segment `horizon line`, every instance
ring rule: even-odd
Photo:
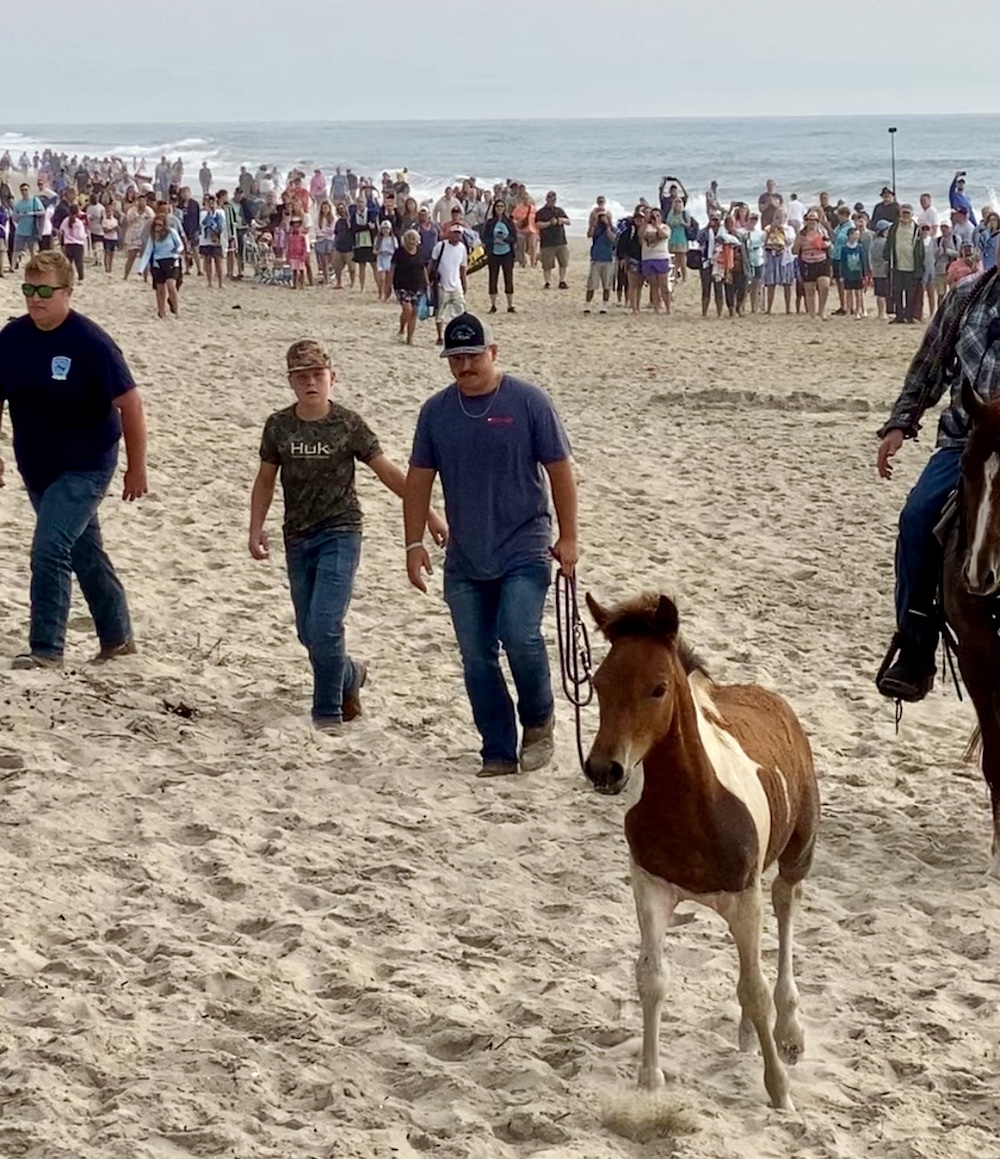
[[[549,117],[527,116],[487,116],[471,118],[457,118],[450,116],[416,118],[360,117],[335,120],[311,117],[303,118],[266,117],[245,119],[226,118],[207,120],[180,118],[170,120],[162,119],[63,121],[43,121],[29,122],[39,127],[85,126],[94,128],[123,125],[244,125],[267,124],[292,125],[332,125],[389,123],[398,124],[551,123],[585,121],[604,122],[627,121],[724,121],[778,120],[784,121],[893,119],[900,123],[928,117],[943,118],[979,118],[996,117],[996,113],[979,111],[969,112],[891,112],[877,111],[864,113],[816,114],[803,113],[791,114],[766,113],[752,114],[728,114],[724,117],[701,114],[679,115],[628,115],[610,116],[588,115]],[[5,132],[18,132],[17,126],[9,122]]]

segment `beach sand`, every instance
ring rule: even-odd
[[[391,456],[404,464],[419,405],[449,380],[426,323],[413,350],[395,344],[396,310],[355,294],[185,282],[180,320],[157,322],[150,289],[90,270],[74,301],[119,341],[146,398],[151,495],[132,506],[112,494],[101,508],[106,541],[129,592],[140,653],[99,669],[85,663],[97,648],[85,606],[75,594],[64,672],[0,672],[0,857],[6,890],[0,917],[0,1154],[6,1159],[349,1159],[434,1155],[446,1159],[617,1159],[669,1155],[705,1159],[980,1159],[997,1151],[999,886],[985,881],[990,826],[980,771],[960,762],[972,715],[949,689],[906,711],[899,731],[871,682],[891,630],[894,519],[934,440],[906,446],[891,486],[874,478],[875,430],[896,393],[920,332],[861,320],[700,320],[690,285],[675,318],[582,315],[583,259],[576,254],[569,292],[542,293],[540,271],[517,272],[517,316],[496,318],[502,365],[550,391],[571,434],[581,482],[581,586],[606,603],[650,587],[676,595],[685,632],[721,681],[759,681],[789,697],[811,736],[825,804],[822,833],[796,939],[807,1053],[792,1075],[793,1116],[768,1109],[759,1057],[737,1053],[736,951],[722,922],[703,908],[666,937],[672,976],[662,1026],[666,1102],[652,1111],[633,1095],[642,1026],[632,972],[638,942],[621,824],[627,801],[597,797],[577,769],[571,708],[559,697],[556,763],[535,775],[484,783],[437,564],[428,597],[407,587],[398,501],[360,469],[366,545],[348,623],[350,649],[371,666],[363,719],[343,739],[316,735],[308,724],[308,663],[296,640],[280,548],[280,500],[269,523],[275,558],[255,564],[245,550],[248,503],[263,420],[291,399],[282,370],[285,346],[304,335],[326,339],[339,366],[338,399],[365,414]],[[0,657],[25,647],[31,514],[3,425],[9,485],[0,494]],[[643,1128],[689,1117],[695,1133],[638,1144],[603,1123],[608,1105]],[[2,317],[22,312],[17,276],[0,281]],[[775,924],[768,909],[764,969],[775,976]],[[472,276],[471,306],[485,311],[485,272]],[[596,706],[584,711],[587,741],[596,730]]]

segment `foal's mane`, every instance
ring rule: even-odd
[[[607,613],[607,618],[599,629],[611,644],[624,637],[646,637],[663,639],[663,628],[658,618],[661,596],[659,592],[646,592],[612,607]],[[688,675],[697,672],[711,678],[705,663],[681,636],[677,634],[674,645],[684,672]]]

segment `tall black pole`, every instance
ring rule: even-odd
[[[895,151],[894,147],[895,135],[897,131],[897,127],[889,127],[888,132],[890,136],[891,156],[891,185],[894,198],[896,197],[896,182],[895,159]]]

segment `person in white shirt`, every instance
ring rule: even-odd
[[[446,187],[443,196],[435,203],[432,213],[432,218],[439,227],[448,222],[450,218],[452,209],[457,207],[461,213],[462,209],[462,203],[454,196],[452,187]]]
[[[433,249],[431,258],[432,280],[436,285],[436,297],[435,320],[438,334],[437,344],[442,346],[444,326],[452,319],[466,312],[467,274],[468,250],[463,240],[463,229],[461,225],[453,225],[450,229],[446,240],[438,243]]]
[[[933,205],[931,195],[923,192],[920,196],[921,211],[917,216],[917,223],[920,227],[927,225],[931,227],[931,240],[937,236],[940,223],[940,216],[937,210]]]
[[[797,233],[801,231],[804,221],[806,212],[806,208],[802,202],[798,199],[797,193],[792,193],[787,208],[787,222]]]
[[[966,209],[960,208],[953,210],[951,214],[952,228],[952,234],[955,246],[959,248],[964,244],[974,245],[975,239],[975,231],[969,219],[969,215]]]

